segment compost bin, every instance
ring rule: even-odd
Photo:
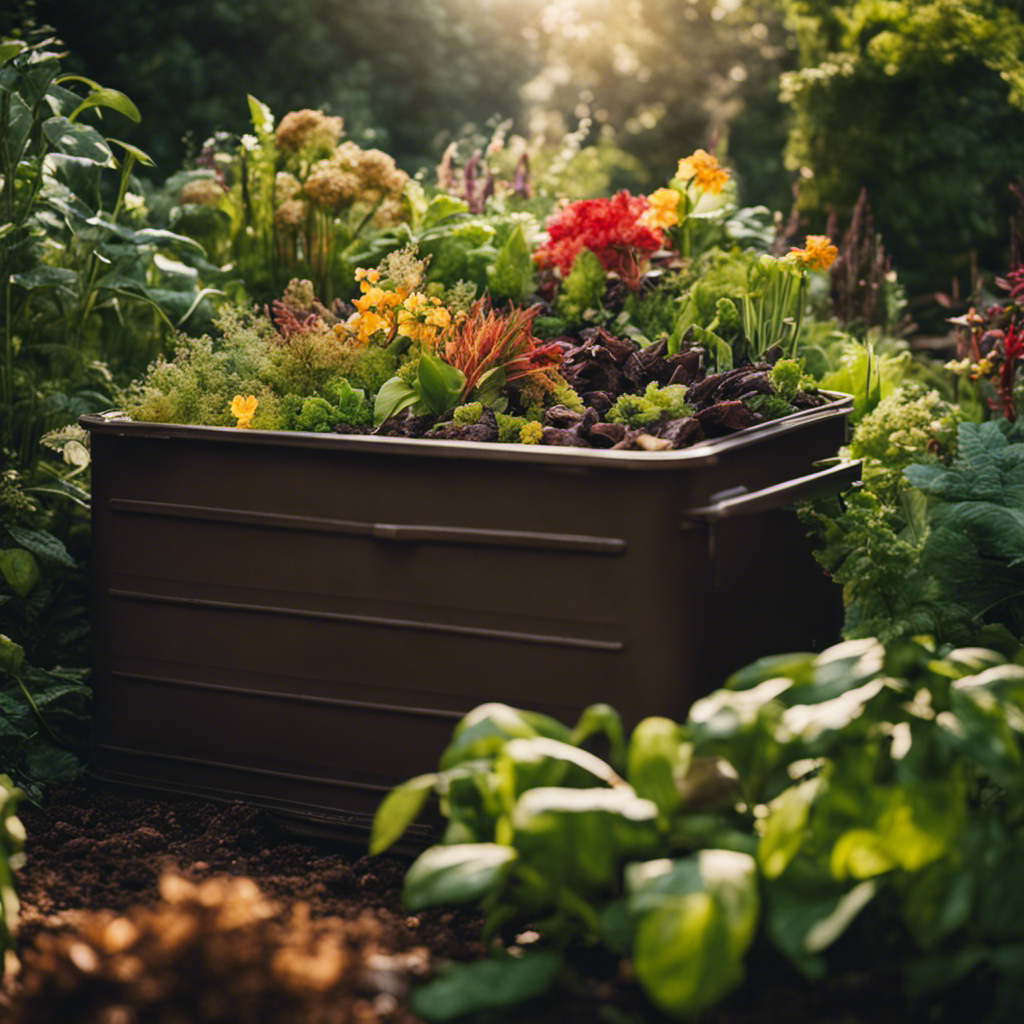
[[[721,683],[727,672],[770,652],[822,648],[839,637],[841,592],[818,568],[789,502],[809,494],[841,490],[859,474],[857,464],[815,469],[844,443],[852,399],[833,395],[827,405],[679,451],[638,452],[167,425],[85,415],[93,456],[94,750],[90,769],[99,780],[148,790],[248,800],[315,827],[362,832],[384,793],[398,781],[433,769],[457,719],[483,701],[498,701],[545,712],[571,723],[586,705],[607,701],[631,724],[652,713],[682,719],[692,701]]]

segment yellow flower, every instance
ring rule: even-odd
[[[356,282],[360,282],[361,291],[365,292],[371,286],[378,283],[380,279],[380,274],[379,270],[371,268],[369,269],[360,267],[355,270],[354,274]]]
[[[828,269],[838,256],[838,250],[829,237],[822,235],[811,235],[806,237],[804,249],[793,248],[789,254],[811,269]]]
[[[669,188],[659,188],[647,198],[651,206],[643,213],[639,219],[640,224],[657,229],[665,229],[678,224],[678,204],[680,195],[676,190]]]
[[[249,428],[258,404],[258,399],[251,395],[247,396],[237,395],[231,400],[230,407],[231,414],[238,419],[236,426],[240,428]]]
[[[421,343],[433,345],[440,331],[451,324],[451,313],[440,304],[440,300],[435,297],[429,299],[422,292],[415,292],[407,297],[397,315],[398,333]]]
[[[529,421],[520,428],[520,442],[524,444],[536,444],[540,443],[543,433],[543,428],[542,424],[536,421]]]
[[[731,176],[728,171],[721,166],[715,157],[702,149],[698,149],[689,157],[681,159],[678,164],[676,177],[688,182],[693,181],[700,190],[718,195]]]

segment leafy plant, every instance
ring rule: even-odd
[[[23,466],[35,462],[38,434],[76,415],[109,404],[109,375],[98,361],[117,356],[127,368],[132,354],[116,348],[115,339],[140,327],[131,344],[148,335],[159,348],[162,325],[185,323],[209,292],[198,287],[195,270],[170,257],[201,251],[194,242],[175,233],[139,226],[133,208],[142,201],[130,191],[134,165],[152,161],[135,146],[105,137],[82,121],[88,114],[110,109],[134,121],[141,115],[127,96],[77,75],[61,75],[58,55],[44,43],[30,47],[17,40],[0,43],[0,271],[4,307],[0,391],[3,409],[0,443],[16,452]],[[107,186],[115,196],[107,209],[103,198]],[[146,310],[150,323],[133,319],[140,309]],[[112,146],[124,154],[119,166]],[[73,90],[84,85],[84,96]]]
[[[380,852],[397,839],[435,792],[448,825],[442,843],[421,854],[406,876],[405,899],[411,909],[450,903],[477,904],[484,912],[484,935],[492,940],[494,959],[454,970],[417,992],[413,1007],[428,1020],[439,1020],[532,997],[571,974],[563,954],[574,947],[600,944],[632,960],[636,978],[651,1000],[672,1015],[688,1017],[717,1002],[740,982],[748,949],[766,941],[811,979],[824,978],[834,950],[869,973],[882,957],[900,968],[909,1001],[973,1000],[979,1020],[993,1023],[1019,1015],[1024,890],[1015,882],[1023,856],[1018,835],[1024,816],[1024,667],[989,649],[938,649],[929,642],[846,641],[819,654],[785,654],[765,658],[736,673],[723,689],[697,701],[682,725],[658,717],[642,720],[626,743],[617,714],[605,705],[589,707],[573,730],[542,715],[493,704],[478,707],[459,723],[436,771],[394,788],[377,811],[370,850]],[[497,940],[529,926],[540,941],[513,956]],[[599,736],[611,752],[606,761],[582,748]]]
[[[561,362],[561,350],[556,346],[538,345],[530,330],[537,308],[526,310],[511,308],[504,314],[498,313],[486,301],[478,300],[466,315],[458,318],[441,335],[436,354],[425,351],[420,356],[415,376],[407,380],[401,373],[383,386],[375,401],[374,420],[379,423],[408,407],[416,414],[429,413],[441,415],[466,402],[479,401],[503,413],[507,403],[501,392],[507,384],[524,381]]]
[[[603,941],[620,951],[632,950],[639,979],[654,1000],[672,1013],[692,1013],[714,1002],[742,979],[742,958],[753,937],[758,905],[754,860],[748,851],[705,850],[675,860],[653,859],[671,848],[665,844],[671,818],[683,799],[674,781],[690,777],[690,749],[677,726],[665,719],[646,719],[626,745],[618,715],[604,704],[590,707],[572,730],[545,716],[494,704],[477,707],[457,727],[437,774],[415,778],[391,791],[375,817],[371,850],[379,853],[399,837],[435,790],[450,821],[443,845],[430,848],[412,865],[406,878],[405,899],[411,910],[443,903],[478,903],[485,912],[484,934],[492,936],[532,924],[545,938],[546,946],[521,958],[502,955],[487,966],[471,965],[426,987],[415,997],[415,1010],[430,1020],[528,998],[550,987],[563,965],[561,955],[574,944]],[[610,761],[601,760],[578,745],[593,736],[603,736],[613,749]],[[481,993],[479,976],[486,973],[492,984]]]

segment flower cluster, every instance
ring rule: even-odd
[[[410,275],[396,281],[392,280],[393,288],[382,287],[380,270],[359,268],[355,273],[362,294],[353,301],[356,311],[346,322],[335,327],[336,334],[348,333],[362,344],[366,344],[377,332],[383,332],[388,342],[398,334],[429,348],[435,346],[442,331],[449,327],[452,321],[450,312],[437,297],[428,297],[422,291],[414,290],[420,279]]]
[[[339,117],[330,117],[317,110],[303,109],[290,112],[283,117],[275,132],[275,140],[280,151],[284,154],[308,154],[313,155],[329,152],[339,143],[343,129],[343,119]]]
[[[662,247],[663,240],[659,230],[641,221],[651,204],[645,196],[633,196],[623,189],[612,197],[582,200],[568,204],[547,221],[548,242],[534,252],[534,259],[539,265],[556,267],[563,276],[569,273],[578,254],[584,247],[593,251],[606,271],[620,272]]]
[[[193,204],[203,206],[216,206],[227,192],[224,187],[216,178],[210,177],[197,178],[187,182],[181,189],[178,201],[181,205]]]

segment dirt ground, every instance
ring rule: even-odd
[[[401,905],[401,882],[409,860],[394,856],[369,857],[358,847],[296,839],[266,813],[243,804],[153,800],[108,792],[88,783],[53,788],[42,807],[23,804],[20,815],[28,832],[26,865],[17,874],[22,908],[18,936],[21,970],[8,973],[0,1006],[0,1024],[403,1024],[419,1020],[408,1008],[409,988],[450,961],[472,960],[483,954],[476,914],[438,910],[412,915]],[[891,981],[852,971],[834,976],[820,986],[807,985],[779,961],[751,964],[746,986],[700,1021],[708,1024],[907,1024]],[[521,1024],[661,1024],[665,1019],[645,1004],[624,963],[594,959],[579,964],[574,988],[524,1008],[517,1017],[481,1016],[480,1024],[514,1019]]]

